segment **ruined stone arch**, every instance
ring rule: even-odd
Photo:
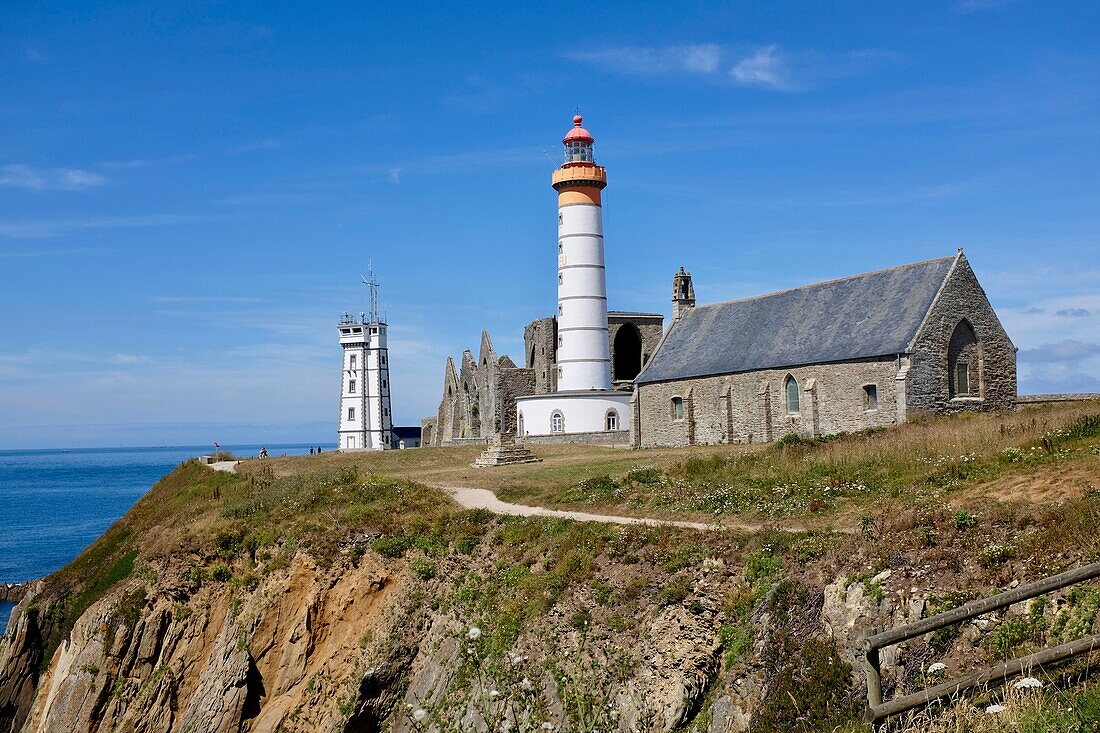
[[[632,323],[625,323],[617,331],[614,337],[612,348],[613,362],[613,380],[633,380],[638,374],[642,367],[642,338],[641,333],[637,326]]]

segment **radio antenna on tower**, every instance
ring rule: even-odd
[[[362,283],[368,287],[370,295],[370,322],[374,323],[378,322],[378,289],[379,285],[373,271],[372,262],[368,262],[368,267],[369,279],[361,275]]]

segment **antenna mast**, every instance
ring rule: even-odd
[[[378,289],[379,285],[373,271],[372,263],[368,263],[368,268],[369,278],[361,276],[362,281],[368,287],[370,295],[370,322],[374,323],[378,322]]]

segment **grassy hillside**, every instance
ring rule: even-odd
[[[836,729],[857,730],[860,690],[842,682],[823,688],[797,682],[842,667],[837,652],[806,619],[819,616],[822,588],[840,577],[869,596],[902,604],[913,594],[929,598],[929,613],[1100,557],[1100,405],[1075,404],[1034,408],[1009,415],[966,415],[920,421],[896,429],[764,446],[729,446],[647,451],[557,447],[536,449],[544,463],[498,469],[470,469],[478,450],[470,447],[246,461],[238,475],[214,472],[192,460],[168,475],[72,564],[50,578],[47,594],[36,601],[47,616],[48,658],[84,608],[125,583],[149,588],[170,574],[181,604],[198,588],[212,584],[245,595],[268,574],[282,572],[298,552],[309,554],[320,567],[353,565],[368,551],[423,586],[422,604],[485,629],[484,652],[501,660],[524,631],[553,623],[614,639],[646,637],[645,619],[657,609],[682,606],[691,614],[721,614],[722,680],[756,670],[774,693],[759,718],[762,730]],[[510,518],[460,510],[439,487],[443,485],[484,486],[514,501],[674,517],[738,517],[760,523],[759,531],[709,532]],[[1068,600],[1039,625],[1003,624],[993,640],[974,646],[947,634],[924,640],[905,651],[919,660],[944,659],[960,671],[1064,637],[1070,619],[1075,630],[1093,628],[1098,608],[1089,594]],[[1052,678],[1043,693],[1008,701],[1015,728],[999,717],[1005,731],[1092,730],[1058,726],[1097,702],[1090,688],[1059,691],[1077,675]],[[993,730],[970,701],[953,711],[962,722],[913,723],[913,730]],[[760,659],[755,643],[784,653]],[[917,684],[918,663],[898,686]],[[875,579],[886,570],[894,574],[889,584]],[[141,606],[145,596],[130,595],[130,605]]]

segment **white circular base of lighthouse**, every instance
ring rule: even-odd
[[[629,429],[631,392],[599,390],[590,391],[559,392],[540,395],[531,395],[517,398],[517,436],[544,436],[623,431]]]

